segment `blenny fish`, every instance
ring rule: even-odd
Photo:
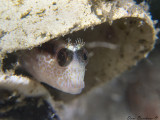
[[[57,89],[67,93],[73,94],[77,94],[81,92],[85,85],[84,82],[85,68],[88,62],[88,56],[87,51],[84,47],[84,42],[80,39],[75,40],[75,43],[71,42],[71,40],[66,40],[61,39],[57,40],[51,40],[50,42],[42,44],[41,46],[33,48],[33,49],[25,51],[24,53],[20,55],[19,62],[21,66],[37,80],[41,82],[45,83]]]

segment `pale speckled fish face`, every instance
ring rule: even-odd
[[[26,52],[26,54],[20,56],[20,63],[24,69],[30,73],[36,80],[43,82],[55,88],[67,93],[76,94],[80,93],[83,88],[84,88],[85,84],[84,85],[85,65],[86,67],[88,61],[87,52],[83,46],[79,45],[77,45],[81,43],[73,44],[69,44],[65,43],[60,40],[56,41],[55,41],[48,43],[50,44],[45,45],[40,48],[35,48]]]

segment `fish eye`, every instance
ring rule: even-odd
[[[84,61],[88,60],[88,56],[86,52],[84,52],[83,55],[83,59]]]
[[[61,67],[65,67],[69,65],[71,62],[73,58],[73,52],[70,50],[66,48],[62,48],[58,53],[57,55],[57,59],[58,63]]]
[[[78,49],[77,53],[79,60],[85,63],[86,65],[88,62],[88,53],[86,49],[84,48],[83,48],[79,50]]]

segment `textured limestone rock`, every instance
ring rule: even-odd
[[[11,75],[1,75],[0,80],[0,105],[0,119],[11,120],[18,120],[22,119],[25,120],[29,120],[27,119],[33,120],[37,119],[42,120],[46,119],[49,120],[59,120],[59,117],[58,117],[54,108],[55,104],[52,98],[47,90],[41,85],[37,82],[29,80],[29,79]],[[41,113],[41,117],[40,115]]]

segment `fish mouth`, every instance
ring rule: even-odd
[[[61,89],[62,91],[68,93],[73,94],[80,94],[82,91],[84,87],[80,88],[70,88],[66,89],[65,87],[64,91]]]
[[[85,86],[84,79],[85,72],[84,71],[86,70],[82,69],[76,69],[78,68],[74,69],[73,68],[68,72],[69,71],[64,72],[64,74],[61,78],[60,76],[56,82],[57,85],[55,87],[60,90],[67,93],[74,94],[79,94]]]
[[[71,83],[71,80],[69,83],[65,82],[65,83],[62,84],[64,85],[60,84],[62,85],[58,85],[57,89],[58,89],[64,92],[72,94],[77,94],[81,93],[82,90],[85,86],[84,81],[79,82],[81,83],[75,84]]]

